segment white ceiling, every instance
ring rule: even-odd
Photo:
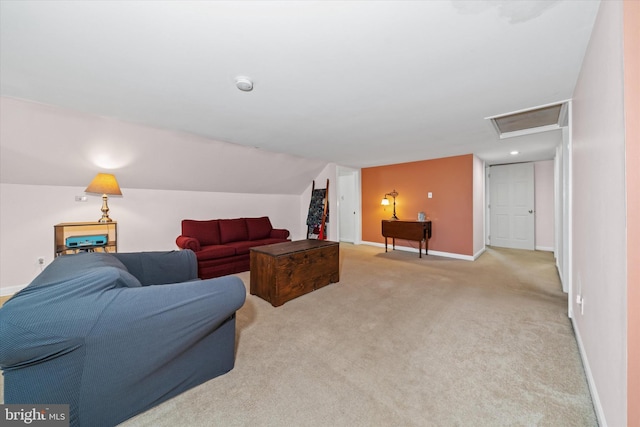
[[[362,167],[474,153],[491,164],[515,160],[507,154],[515,148],[522,152],[517,161],[550,159],[560,138],[559,131],[500,141],[486,117],[565,100],[571,98],[600,2],[572,0],[516,1],[281,1],[1,1],[0,56],[1,94],[160,128],[183,131],[220,141],[356,167]],[[240,92],[234,85],[235,76],[248,76],[255,82],[253,92]]]

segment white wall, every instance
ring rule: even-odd
[[[118,251],[123,252],[169,250],[178,249],[174,241],[181,232],[181,219],[201,219],[230,218],[248,216],[269,216],[274,227],[289,229],[294,240],[305,238],[304,218],[300,218],[301,195],[276,195],[130,189],[122,188],[123,197],[109,197],[110,217],[118,222]],[[38,256],[44,256],[46,265],[52,261],[54,252],[53,227],[57,223],[79,221],[96,221],[101,217],[101,196],[88,195],[88,202],[75,202],[75,195],[84,195],[84,187],[0,184],[0,295],[10,295],[28,284],[40,271],[37,261]]]
[[[331,240],[338,241],[338,223],[339,221],[337,187],[337,165],[332,163],[326,166],[315,179],[315,188],[326,188],[327,178],[329,181],[329,219],[328,228],[326,239]],[[311,194],[314,180],[311,180],[307,188],[302,194],[299,214],[301,219],[301,224],[303,227],[302,233],[300,238],[306,238],[307,233],[306,222],[311,198]]]
[[[572,297],[574,323],[601,426],[627,426],[626,311],[626,257],[625,150],[622,20],[622,2],[605,1],[601,4],[573,97],[572,162],[572,199],[573,219],[572,242],[572,290],[584,298],[584,314]]]
[[[128,188],[261,194],[301,194],[306,187],[327,165],[326,161],[298,157],[210,139],[187,133],[176,132],[68,110],[64,108],[4,97],[0,97],[0,183],[69,186],[87,186],[97,172],[110,171],[115,174],[121,186]]]
[[[536,250],[554,251],[554,205],[554,160],[534,162],[535,198],[535,246]]]
[[[123,191],[123,197],[110,197],[111,217],[118,221],[119,251],[160,250],[176,249],[175,240],[180,231],[180,221],[185,218],[204,219],[268,215],[274,226],[289,229],[294,240],[306,237],[306,212],[308,201],[302,202],[312,181],[323,182],[328,176],[335,187],[335,166],[319,160],[306,159],[213,140],[186,133],[174,132],[76,112],[58,107],[0,96],[0,293],[4,295],[13,293],[28,284],[40,270],[36,260],[42,255],[48,264],[53,256],[53,225],[62,222],[97,220],[100,216],[101,197],[90,195],[87,203],[75,202],[74,196],[80,195],[97,172],[108,171],[115,174]],[[329,236],[337,236],[337,220],[330,223]],[[330,193],[332,208],[336,207],[335,193]]]

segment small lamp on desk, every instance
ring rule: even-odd
[[[122,193],[114,174],[98,173],[85,190],[86,193],[102,194],[103,203],[101,208],[102,216],[98,222],[112,222],[112,219],[108,215],[109,208],[107,203],[108,195],[122,195]]]
[[[381,205],[386,206],[390,204],[388,199],[387,196],[391,196],[393,199],[393,215],[391,219],[393,220],[397,220],[399,219],[396,214],[396,203],[395,199],[399,194],[395,189],[391,192],[385,194],[384,197],[381,202]]]

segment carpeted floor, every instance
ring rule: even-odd
[[[341,281],[276,307],[252,295],[237,315],[237,355],[235,368],[230,373],[214,379],[122,424],[122,426],[457,426],[593,426],[597,424],[571,324],[567,316],[567,298],[561,288],[551,253],[498,249],[489,249],[475,263],[430,256],[419,259],[416,253],[397,251],[386,253],[379,248],[341,244]],[[249,289],[249,272],[239,275]]]

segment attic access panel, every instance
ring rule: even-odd
[[[558,103],[530,109],[487,118],[493,125],[499,135],[500,139],[553,130],[558,129],[567,125],[567,102]]]

